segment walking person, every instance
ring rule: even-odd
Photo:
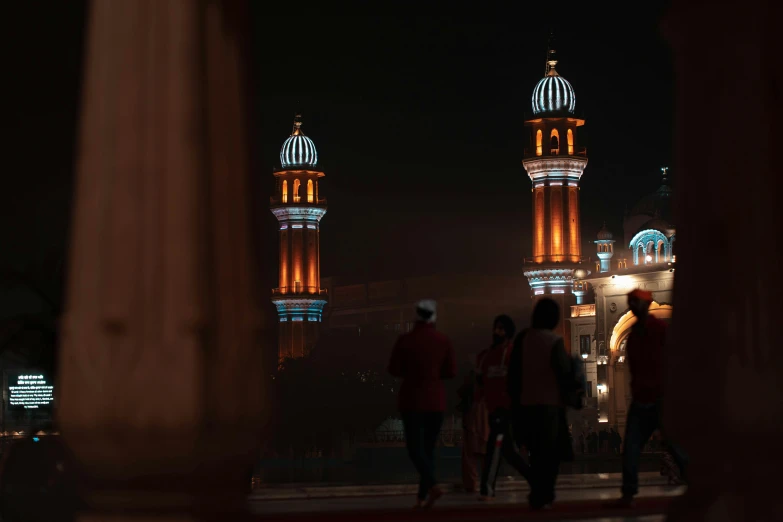
[[[500,315],[495,319],[493,327],[493,344],[485,353],[479,365],[478,382],[485,398],[489,417],[490,434],[487,442],[485,462],[482,471],[481,490],[479,499],[483,501],[490,500],[495,496],[496,481],[501,462],[501,456],[525,478],[529,478],[530,468],[516,446],[512,434],[512,422],[511,399],[508,393],[507,376],[512,349],[512,341],[515,331],[513,320],[508,315]]]
[[[388,370],[391,375],[403,380],[399,394],[399,410],[402,417],[408,454],[421,478],[415,508],[430,507],[443,494],[436,484],[434,465],[434,451],[442,424],[446,401],[445,391],[442,380],[456,377],[456,363],[454,351],[449,338],[435,329],[436,313],[436,303],[432,300],[423,300],[416,304],[417,322],[411,331],[399,337],[393,349]]]
[[[529,505],[534,511],[550,506],[555,497],[555,485],[563,452],[564,442],[568,437],[563,394],[567,380],[571,374],[571,359],[566,351],[564,341],[553,331],[558,325],[561,310],[555,301],[545,298],[537,303],[532,314],[531,327],[519,334],[515,341],[509,366],[508,383],[509,394],[514,402],[514,430],[521,433],[521,438],[530,453],[530,484]]]
[[[666,323],[649,314],[649,307],[653,300],[651,292],[637,289],[628,294],[628,306],[636,318],[628,338],[626,347],[627,358],[631,376],[631,388],[632,400],[627,417],[625,439],[622,455],[622,498],[615,504],[624,507],[633,507],[633,497],[638,493],[639,462],[642,449],[656,430],[661,427],[661,405],[663,382],[663,359],[667,327]],[[685,464],[685,456],[674,446],[669,444],[678,466],[683,471]]]
[[[477,364],[470,371],[463,384],[458,391],[461,401],[458,406],[458,410],[462,413],[463,433],[463,439],[461,459],[463,485],[465,493],[477,493],[480,482],[478,471],[478,463],[484,459],[489,432],[488,414],[485,400],[481,391],[477,384]],[[479,357],[483,356],[484,352]]]

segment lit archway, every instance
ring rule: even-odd
[[[539,128],[536,133],[536,155],[541,157],[542,153],[542,132]]]
[[[636,322],[636,318],[629,309],[619,318],[612,331],[609,342],[609,346],[610,354],[613,354],[630,333],[632,325]],[[672,305],[668,304],[660,304],[654,301],[649,307],[650,314],[659,319],[671,319],[673,310]]]

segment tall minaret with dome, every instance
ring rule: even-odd
[[[326,175],[316,168],[318,157],[313,141],[303,134],[301,116],[296,115],[292,132],[285,141],[280,152],[281,169],[274,169],[276,193],[271,199],[271,210],[279,223],[279,286],[272,291],[272,301],[277,309],[279,321],[279,337],[278,354],[280,362],[287,357],[301,357],[310,352],[318,337],[323,309],[327,302],[325,290],[320,288],[320,222],[327,209],[325,199],[320,197],[319,180]]]
[[[525,151],[523,165],[532,183],[533,233],[533,256],[525,259],[525,275],[529,282],[534,299],[549,297],[559,302],[564,314],[583,292],[574,293],[574,274],[578,269],[577,279],[586,276],[587,270],[581,264],[582,259],[579,202],[579,183],[587,162],[586,149],[577,145],[577,130],[586,123],[575,115],[575,93],[570,83],[557,72],[555,52],[550,42],[546,63],[545,75],[535,86],[532,96],[532,116],[524,122],[530,130],[530,146]]]

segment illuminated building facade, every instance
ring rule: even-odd
[[[524,123],[530,130],[530,147],[526,149],[523,164],[532,183],[533,213],[533,256],[525,259],[525,272],[534,300],[545,297],[557,300],[565,313],[573,303],[582,304],[585,294],[584,287],[574,287],[575,271],[578,279],[590,273],[582,266],[581,238],[579,206],[579,182],[587,163],[586,148],[577,146],[577,130],[586,123],[575,115],[575,95],[572,86],[556,70],[555,50],[549,50],[547,58],[545,76],[538,83],[533,91],[532,102],[533,116]],[[564,334],[565,322],[561,320],[560,335]]]
[[[321,288],[320,275],[320,253],[319,246],[320,222],[326,212],[326,200],[320,197],[318,181],[326,175],[316,168],[318,157],[314,142],[301,132],[301,116],[296,115],[292,132],[281,148],[280,156],[281,168],[274,171],[276,183],[276,194],[271,199],[271,210],[277,219],[279,227],[279,286],[272,291],[272,301],[277,309],[279,324],[278,358],[301,357],[307,354],[318,339],[323,309],[327,302],[326,291]]]
[[[676,231],[671,222],[671,189],[668,183],[668,169],[663,168],[663,183],[657,191],[642,198],[624,218],[624,247],[616,252],[614,236],[604,224],[595,241],[599,261],[596,274],[577,281],[575,285],[591,286],[595,298],[594,303],[572,306],[569,327],[573,354],[579,353],[585,361],[589,385],[588,396],[596,399],[598,423],[607,423],[623,432],[630,403],[630,377],[625,358],[625,345],[635,318],[628,308],[627,293],[638,287],[652,292],[654,300],[650,308],[651,314],[668,322],[672,315],[675,265],[674,250]]]

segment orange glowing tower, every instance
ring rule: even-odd
[[[326,200],[319,196],[319,180],[326,175],[316,168],[318,158],[314,142],[301,132],[301,115],[296,115],[292,132],[283,144],[280,154],[281,168],[274,171],[276,182],[276,195],[271,198],[271,211],[278,220],[280,244],[279,273],[279,287],[274,289],[272,301],[277,308],[279,321],[279,360],[289,357],[302,357],[308,353],[317,340],[323,309],[327,302],[326,293],[320,286],[320,221],[326,212]]]
[[[565,314],[574,300],[580,305],[584,294],[581,288],[574,292],[574,273],[582,268],[579,202],[580,180],[587,163],[586,149],[577,146],[577,131],[585,122],[575,116],[575,96],[572,86],[556,70],[555,50],[550,46],[547,56],[545,75],[534,88],[532,99],[533,116],[524,123],[530,130],[531,143],[524,156],[523,165],[533,185],[533,257],[526,259],[525,274],[528,279],[534,299],[546,296],[559,302]],[[587,274],[578,273],[577,278]]]

